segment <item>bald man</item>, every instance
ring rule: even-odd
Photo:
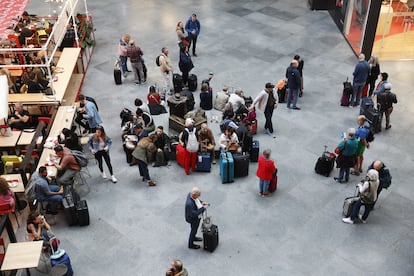
[[[185,217],[186,221],[190,224],[191,229],[189,237],[188,246],[191,249],[199,249],[201,246],[193,243],[196,242],[202,241],[202,238],[196,236],[197,231],[201,220],[202,214],[206,209],[208,205],[208,203],[202,201],[198,198],[201,196],[201,190],[197,187],[193,187],[190,193],[188,194],[185,206]]]
[[[30,115],[28,111],[23,109],[23,105],[20,103],[15,103],[15,111],[14,113],[10,115],[10,119],[9,122],[11,128],[22,130],[25,128],[31,127],[29,121]]]

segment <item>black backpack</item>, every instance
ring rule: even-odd
[[[159,68],[160,64],[160,56],[162,55],[158,55],[156,58],[156,64]]]

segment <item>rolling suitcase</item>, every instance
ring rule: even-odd
[[[325,149],[322,155],[322,156],[319,157],[315,165],[315,167],[314,169],[316,173],[329,177],[330,174],[334,167],[335,161],[335,154],[327,151],[326,152],[327,146],[325,146]]]
[[[62,202],[64,209],[65,216],[69,226],[72,226],[77,224],[77,217],[75,204],[73,198],[72,193],[69,192],[69,193],[64,194],[64,196]]]
[[[196,91],[197,89],[197,76],[194,74],[190,74],[188,77],[188,89],[191,91]]]
[[[232,154],[229,152],[222,152],[220,156],[220,175],[222,182],[223,183],[221,184],[234,182],[234,162]]]
[[[204,110],[211,110],[213,106],[213,101],[212,92],[210,91],[206,92],[201,92],[200,95],[200,108],[202,108]]]
[[[62,276],[72,276],[73,274],[73,268],[72,268],[70,259],[67,253],[65,253],[59,258],[53,258],[53,254],[50,259],[51,265],[53,267],[57,265],[62,264],[66,266],[67,270],[67,272]]]
[[[196,167],[197,171],[202,172],[210,172],[211,170],[211,158],[210,153],[206,153],[198,152],[197,155]]]
[[[277,190],[277,186],[278,178],[277,174],[275,175],[274,175],[270,183],[268,188],[268,192],[272,193],[276,191]]]
[[[184,167],[185,157],[185,149],[182,145],[178,143],[176,147],[176,160],[179,165],[183,167]]]
[[[343,90],[341,100],[341,106],[349,106],[350,98],[352,94],[353,90],[351,82],[348,81],[348,77],[345,82],[343,84]]]
[[[372,107],[368,107],[365,111],[365,115],[367,119],[370,124],[370,129],[373,133],[377,133],[381,131],[381,125],[382,117],[382,113]]]
[[[355,191],[354,196],[348,197],[344,199],[342,215],[344,216],[342,217],[350,217],[350,216],[352,212],[353,207],[355,203],[359,198],[358,193],[358,187]]]
[[[259,142],[258,140],[254,140],[252,143],[252,145],[250,153],[250,161],[253,162],[258,162],[259,152]]]
[[[77,216],[78,222],[80,226],[85,226],[89,225],[89,213],[87,204],[86,200],[81,200],[77,202],[76,207]]]
[[[211,217],[207,216],[207,209],[203,214],[203,220],[201,228],[202,228],[203,236],[203,246],[204,250],[211,252],[213,252],[216,248],[218,246],[219,240],[218,228],[217,225],[211,223]]]
[[[366,115],[366,110],[371,107],[374,108],[374,103],[371,97],[366,97],[361,100],[360,111],[360,115]]]
[[[255,135],[257,133],[258,123],[257,119],[253,120],[251,122],[251,131],[252,135]]]
[[[118,85],[122,84],[122,76],[120,68],[119,60],[118,59],[115,63],[114,70],[114,76],[115,84]]]
[[[365,98],[366,96],[367,98],[368,92],[368,84],[364,84],[366,85],[364,86],[362,91],[361,94],[361,99]]]
[[[249,168],[249,161],[250,157],[249,154],[235,154],[233,155],[234,165],[234,177],[243,177],[248,176]]]
[[[182,91],[183,87],[183,85],[182,76],[176,73],[174,73],[173,76],[173,80],[174,92],[179,93]]]

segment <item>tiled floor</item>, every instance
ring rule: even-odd
[[[163,275],[171,260],[180,258],[191,275],[414,275],[414,230],[413,146],[413,80],[414,66],[412,61],[381,62],[381,70],[388,72],[399,101],[392,116],[393,129],[377,134],[371,148],[366,152],[364,167],[377,158],[384,160],[393,175],[393,184],[389,190],[383,192],[366,225],[347,225],[341,222],[342,199],[352,194],[360,177],[352,177],[350,184],[337,184],[333,179],[336,169],[328,179],[313,172],[315,162],[326,144],[332,151],[340,139],[339,134],[355,124],[359,110],[339,107],[343,81],[352,74],[356,58],[326,11],[309,11],[305,1],[233,0],[176,1],[166,0],[137,1],[89,0],[88,4],[96,29],[96,48],[83,87],[83,93],[97,99],[108,134],[113,138],[111,156],[118,184],[102,180],[95,164],[89,166],[91,192],[84,197],[88,201],[91,223],[88,227],[67,227],[63,216],[58,217],[53,229],[71,258],[76,275]],[[150,84],[162,82],[155,58],[163,46],[169,47],[174,67],[178,67],[178,49],[176,43],[175,26],[178,21],[185,21],[195,11],[202,25],[194,71],[201,81],[212,70],[215,74],[211,84],[217,92],[224,84],[242,88],[247,95],[255,96],[269,80],[275,82],[284,77],[285,70],[294,54],[300,54],[304,59],[305,92],[299,103],[301,111],[288,110],[282,103],[273,115],[277,139],[263,134],[264,115],[258,112],[260,149],[270,148],[279,169],[279,189],[271,198],[257,197],[258,187],[255,162],[250,164],[249,176],[227,185],[220,184],[218,165],[214,165],[211,173],[194,173],[189,176],[175,163],[168,167],[150,168],[150,174],[159,184],[152,189],[140,181],[137,168],[126,165],[121,143],[119,113],[123,107],[134,109],[133,102],[136,97],[145,98],[147,87],[134,85],[131,74],[121,86],[115,86],[112,75],[118,40],[123,33],[130,33],[145,54]],[[214,253],[186,249],[189,226],[184,219],[184,204],[187,193],[193,185],[201,186],[203,199],[211,203],[209,212],[220,231],[220,245]],[[168,125],[167,114],[154,117],[156,125]],[[219,125],[211,122],[211,126],[218,139]],[[40,8],[33,0],[28,10]],[[214,110],[207,112],[209,118],[220,113]]]

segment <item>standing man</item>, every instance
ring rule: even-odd
[[[61,175],[57,180],[57,184],[65,186],[66,185],[71,185],[73,182],[73,178],[76,173],[81,170],[81,168],[78,163],[74,156],[69,149],[63,147],[59,145],[54,148],[54,150],[56,155],[60,160],[59,164],[52,156],[53,164],[57,169]]]
[[[273,84],[269,82],[270,83],[266,83],[264,91],[263,89],[254,100],[253,103],[250,108],[251,110],[258,104],[259,109],[264,112],[265,118],[266,119],[264,128],[265,128],[266,133],[271,136],[272,136],[272,135],[274,131],[272,121],[272,117],[274,109],[277,107],[278,101],[278,94],[274,92],[274,88],[275,86]],[[273,138],[276,138],[276,136],[273,136]]]
[[[292,94],[293,96],[293,105],[292,109],[296,110],[300,110],[300,108],[296,106],[298,99],[299,90],[300,90],[302,83],[302,81],[299,70],[297,69],[299,65],[298,61],[294,59],[293,61],[292,59],[290,66],[287,68],[286,73],[286,77],[288,81],[288,91],[287,108],[290,108],[290,106],[292,99]]]
[[[390,129],[391,127],[390,120],[390,116],[393,110],[393,103],[397,103],[397,99],[396,94],[392,93],[391,91],[392,85],[388,82],[384,84],[384,92],[378,93],[377,96],[378,110],[379,108],[380,112],[385,114],[385,117],[386,125],[385,129]],[[383,115],[382,117],[381,115],[381,121],[382,119]]]
[[[47,178],[47,170],[45,166],[41,166],[38,171],[38,175],[35,189],[36,195],[36,199],[40,201],[47,201],[50,205],[50,213],[54,215],[58,214],[57,213],[58,205],[61,201],[62,203],[63,186],[60,187],[56,185],[49,185],[49,182]]]
[[[351,108],[354,106],[358,106],[360,103],[360,99],[363,88],[365,85],[370,71],[370,67],[368,62],[365,60],[365,56],[362,52],[358,57],[359,61],[355,67],[353,74],[353,91],[351,99],[349,106]]]
[[[80,109],[81,114],[82,112],[83,118],[87,118],[90,129],[91,134],[96,132],[96,127],[102,124],[102,120],[97,110],[96,105],[92,102],[88,101],[85,96],[81,94],[78,98],[81,105],[85,106],[81,108]]]
[[[162,52],[159,58],[160,70],[163,77],[165,93],[166,92],[170,93],[171,89],[171,77],[173,73],[173,67],[171,61],[171,60],[168,55],[169,51],[167,47],[163,47],[161,50]]]
[[[188,246],[191,249],[199,249],[200,245],[193,244],[196,241],[202,241],[202,238],[196,236],[197,231],[201,220],[202,214],[206,209],[208,205],[208,203],[201,201],[199,198],[201,194],[201,190],[197,187],[193,187],[190,193],[188,194],[185,206],[185,219],[190,225],[191,229],[189,237]]]
[[[21,130],[30,126],[29,120],[30,116],[29,112],[28,111],[23,109],[23,104],[18,102],[14,104],[15,110],[15,112],[11,115],[10,116],[9,123],[11,128],[13,128]]]
[[[134,73],[135,79],[135,84],[143,84],[147,81],[146,80],[144,76],[142,59],[143,53],[140,47],[136,46],[134,40],[130,40],[127,49],[127,55],[130,59],[131,65]]]
[[[196,45],[197,39],[199,35],[201,26],[200,27],[200,23],[197,18],[196,14],[192,14],[192,15],[188,20],[185,26],[185,29],[188,34],[187,40],[188,38],[190,45],[187,47],[189,48],[191,47],[191,43],[193,43],[192,48],[192,52],[193,56],[197,57],[196,52]]]
[[[370,130],[370,125],[365,116],[360,114],[357,118],[357,120],[358,126],[355,133],[355,137],[358,141],[358,144],[356,154],[356,161],[354,169],[351,173],[352,174],[358,176],[362,171],[362,165],[364,157],[363,156],[365,149],[365,148],[369,148],[370,144],[367,140]]]

